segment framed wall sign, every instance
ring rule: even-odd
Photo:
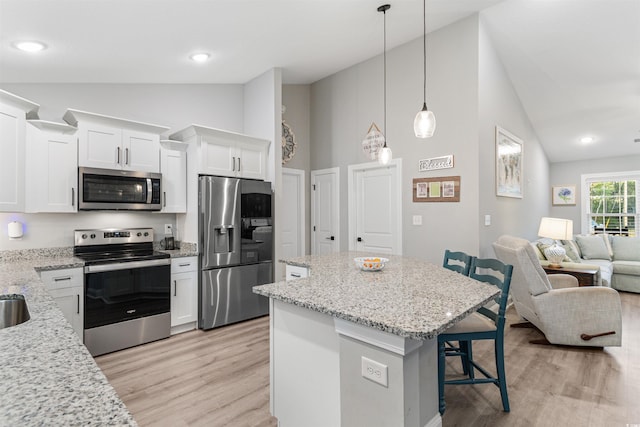
[[[413,202],[460,202],[460,176],[446,176],[444,177],[418,178],[413,178]]]
[[[556,206],[567,205],[576,205],[576,185],[567,185],[565,186],[552,186],[552,205]]]
[[[384,136],[375,123],[372,122],[367,134],[362,142],[362,148],[364,152],[368,159],[373,160],[378,160],[378,151],[383,147],[385,140]]]
[[[432,158],[419,160],[419,172],[442,169],[450,168],[454,168],[454,159],[453,155],[448,155],[439,157]]]
[[[523,141],[519,138],[511,133],[497,126],[496,127],[496,192],[497,196],[520,198],[524,197],[522,189],[523,183]]]

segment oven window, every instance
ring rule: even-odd
[[[113,176],[85,174],[83,181],[83,196],[85,202],[122,203],[145,203],[147,199],[147,190],[146,179]]]
[[[85,274],[85,329],[97,327],[156,314],[166,313],[170,311],[170,265],[156,266]]]

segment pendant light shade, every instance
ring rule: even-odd
[[[427,138],[433,136],[435,130],[436,124],[435,114],[427,109],[426,103],[425,103],[422,110],[418,112],[415,118],[414,123],[414,132],[416,137],[421,138]]]
[[[426,103],[426,0],[423,0],[423,66],[423,81],[424,101],[422,110],[418,112],[414,120],[414,132],[416,137],[421,138],[427,138],[433,136],[435,130],[436,124],[435,116],[432,112],[428,110]]]
[[[386,165],[391,161],[392,157],[392,153],[391,149],[387,146],[386,127],[386,58],[386,11],[391,7],[388,3],[377,8],[377,12],[382,12],[384,17],[383,36],[383,55],[384,71],[383,75],[384,99],[384,126],[383,130],[384,134],[384,144],[378,153],[378,160],[379,164]]]

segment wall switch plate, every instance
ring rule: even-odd
[[[484,225],[486,226],[490,226],[491,224],[491,215],[485,215],[484,221]]]
[[[388,387],[388,366],[362,356],[361,358],[362,368],[362,376],[370,380],[386,387]]]
[[[413,215],[413,225],[422,225],[422,215]]]
[[[165,224],[164,227],[164,233],[165,235],[169,235],[172,234],[172,229],[173,231],[172,224]]]

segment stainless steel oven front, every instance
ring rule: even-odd
[[[96,356],[140,344],[168,337],[170,333],[170,258],[134,261],[90,265],[85,266],[85,297],[84,342],[92,355]]]

